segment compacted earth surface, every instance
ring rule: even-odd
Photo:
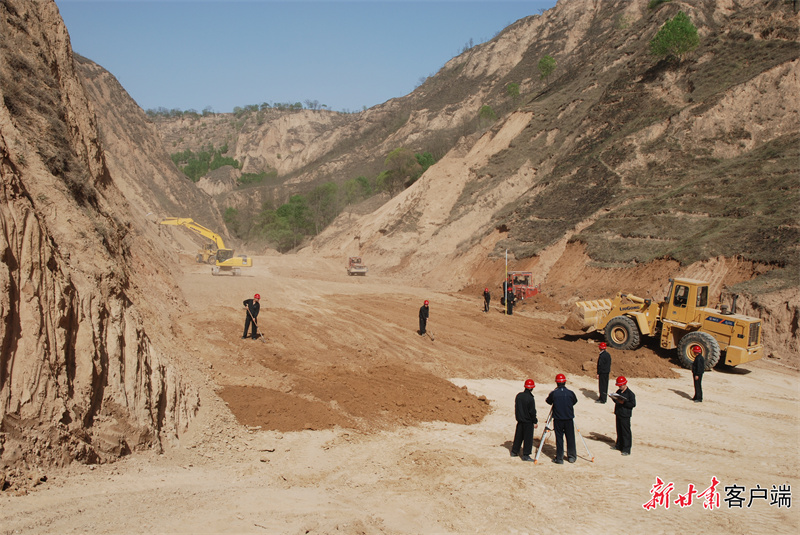
[[[601,533],[605,532],[796,533],[800,525],[797,505],[800,425],[799,371],[766,359],[735,368],[718,368],[704,376],[705,402],[694,404],[691,374],[677,365],[673,355],[650,344],[635,351],[612,351],[612,375],[626,375],[638,401],[632,417],[633,449],[627,458],[611,448],[616,436],[612,403],[598,405],[594,368],[600,337],[563,328],[567,311],[546,292],[522,302],[509,317],[499,304],[499,273],[490,312],[483,313],[481,291],[441,293],[372,270],[365,277],[348,277],[342,262],[292,255],[255,257],[255,266],[239,277],[211,275],[209,267],[195,264],[184,254],[181,283],[187,310],[171,328],[186,350],[175,358],[199,371],[201,410],[179,439],[167,439],[162,452],[140,452],[111,464],[53,469],[30,491],[0,494],[0,533]],[[549,407],[544,402],[558,372],[566,374],[569,388],[576,392],[577,463],[551,464],[556,449],[550,433],[535,464],[509,456],[515,425],[513,403],[526,378],[532,378],[540,423],[534,439],[538,449]],[[245,313],[242,300],[261,294],[260,330],[264,339],[241,339]],[[418,307],[430,300],[429,336],[418,335]]]

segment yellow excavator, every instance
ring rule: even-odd
[[[222,272],[230,272],[235,276],[241,274],[241,267],[252,267],[252,259],[245,255],[234,256],[234,250],[226,248],[221,236],[188,218],[167,217],[161,220],[159,224],[166,225],[183,226],[201,236],[211,240],[211,243],[205,243],[202,249],[197,252],[196,259],[198,263],[212,264],[212,275],[218,275]]]

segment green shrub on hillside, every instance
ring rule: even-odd
[[[650,42],[650,53],[655,56],[668,58],[676,58],[679,62],[683,60],[687,54],[699,46],[699,38],[697,29],[686,14],[681,10],[674,18],[666,21],[655,36]]]
[[[373,189],[368,179],[364,176],[360,176],[349,180],[344,183],[341,191],[343,196],[345,205],[349,205],[354,204],[372,195]]]
[[[516,103],[520,96],[520,87],[518,83],[510,83],[506,85],[506,94]]]
[[[203,176],[207,174],[210,170],[214,170],[226,165],[230,165],[236,169],[240,168],[240,163],[236,160],[232,158],[222,156],[228,149],[227,144],[219,149],[214,149],[213,146],[206,150],[195,153],[188,149],[184,151],[172,154],[170,156],[173,162],[188,177],[195,183]]]
[[[538,63],[538,69],[540,73],[540,79],[545,79],[547,84],[550,75],[554,72],[557,64],[555,59],[551,55],[546,55],[540,59]]]

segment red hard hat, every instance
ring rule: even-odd
[[[527,379],[524,384],[524,388],[529,389],[531,389],[535,388],[535,384],[533,380],[531,379]]]
[[[260,294],[255,294],[254,297],[254,299],[260,300]]]
[[[691,351],[696,354],[698,354],[702,353],[703,350],[702,349],[699,345],[694,345],[691,347]]]
[[[601,342],[600,344],[599,342],[599,349],[603,350],[607,348],[607,344],[605,342]]]
[[[485,292],[488,292],[488,288],[485,288]]]
[[[616,380],[616,386],[622,386],[627,384],[627,379],[623,376],[619,376]]]
[[[564,374],[557,374],[556,378],[555,379],[556,383],[564,383],[566,382],[566,378]]]

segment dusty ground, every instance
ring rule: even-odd
[[[616,435],[610,405],[597,405],[593,367],[597,339],[562,329],[563,310],[545,295],[521,305],[510,318],[501,314],[498,302],[484,315],[479,293],[445,294],[398,282],[373,271],[366,277],[347,277],[343,265],[307,257],[264,256],[242,277],[212,277],[207,267],[186,263],[182,284],[189,306],[174,335],[186,340],[187,353],[175,357],[204,371],[201,412],[178,442],[168,444],[163,454],[143,453],[111,465],[81,466],[47,474],[47,480],[25,496],[0,495],[1,533],[596,533],[606,532],[795,533],[800,523],[797,507],[757,499],[747,508],[752,488],[788,485],[798,493],[799,372],[768,360],[705,375],[705,403],[693,405],[691,376],[666,355],[650,349],[613,353],[613,374],[626,374],[638,399],[632,422],[634,445],[630,458],[609,449]],[[556,372],[564,372],[579,399],[576,421],[591,454],[578,439],[579,462],[557,466],[549,462],[555,452],[552,438],[545,444],[539,464],[527,463],[508,457],[514,428],[513,399],[528,376],[536,381],[535,397],[542,421],[547,413],[546,397]],[[707,511],[698,497],[691,507],[644,508],[657,477],[673,485],[672,503],[692,485],[700,492],[719,479],[720,507]],[[240,302],[256,292],[262,294],[261,326],[268,343],[240,339],[244,313]],[[424,298],[431,301],[430,329],[436,340],[417,335],[417,311]],[[729,508],[725,486],[743,486],[744,508]]]

